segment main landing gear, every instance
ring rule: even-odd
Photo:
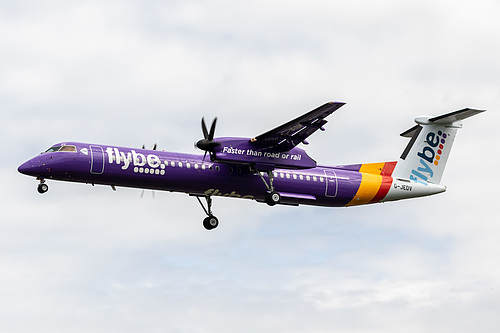
[[[211,230],[216,228],[219,224],[219,222],[217,218],[212,213],[211,206],[212,208],[212,199],[210,195],[208,195],[204,197],[206,199],[207,203],[207,208],[204,206],[200,198],[200,196],[196,196],[197,199],[200,204],[207,215],[207,216],[203,221],[203,225],[207,230]]]
[[[274,179],[274,175],[272,171],[267,171],[267,173],[269,180],[269,184],[266,180],[260,171],[256,170],[256,171],[261,178],[268,190],[268,191],[265,197],[265,201],[269,206],[273,206],[281,202],[281,196],[279,192],[275,191],[275,189],[273,183]]]
[[[48,190],[49,189],[47,184],[45,184],[45,180],[43,178],[39,178],[40,182],[37,188],[37,191],[41,194],[43,194],[47,192]]]
[[[266,202],[269,206],[273,206],[277,204],[281,201],[281,196],[278,192],[274,191],[270,191],[272,192],[266,194],[265,200]]]
[[[212,212],[212,199],[210,195],[192,195],[196,197],[207,216],[203,221],[203,225],[207,230],[211,230],[217,228],[219,224],[218,218],[214,216]],[[273,206],[281,202],[281,194],[275,190],[273,183],[274,179],[274,175],[272,171],[267,171],[267,175],[269,180],[269,184],[266,180],[261,172],[256,169],[253,169],[261,178],[266,186],[267,190],[268,190],[265,197],[265,201],[269,206]],[[205,198],[207,204],[206,208],[201,199],[201,197]]]

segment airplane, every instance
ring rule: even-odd
[[[215,137],[217,117],[213,121],[209,131],[203,117],[201,123],[203,138],[194,145],[205,153],[197,155],[162,151],[156,150],[156,145],[150,149],[142,149],[76,142],[63,142],[55,144],[44,152],[19,166],[18,171],[23,174],[35,177],[39,181],[38,192],[42,194],[49,190],[45,180],[54,180],[111,186],[114,191],[118,187],[125,187],[186,193],[196,198],[207,216],[203,221],[203,226],[210,231],[219,225],[218,219],[212,212],[213,197],[223,197],[249,199],[270,205],[306,205],[336,207],[370,204],[432,195],[447,191],[440,183],[457,130],[462,127],[462,120],[486,111],[468,108],[436,116],[423,116],[415,118],[416,125],[400,135],[411,139],[399,159],[395,161],[333,166],[320,166],[298,144],[308,145],[306,139],[318,130],[325,131],[326,118],[346,103],[340,102],[329,102],[286,123],[253,138],[227,137]]]

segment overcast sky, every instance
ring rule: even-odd
[[[460,1],[227,1],[0,1],[0,121],[2,191],[0,217],[0,332],[321,332],[498,332],[500,328],[500,225],[497,208],[500,87],[500,2],[492,0]],[[165,193],[136,190],[49,181],[49,193],[37,194],[37,180],[17,173],[18,165],[58,142],[68,140],[135,147],[157,143],[162,150],[199,153],[192,144],[201,138],[200,119],[219,117],[216,136],[255,136],[329,101],[348,102],[329,118],[326,130],[309,138],[308,153],[322,165],[396,160],[408,142],[398,134],[414,125],[414,116],[436,115],[471,106],[489,111],[467,120],[459,132],[443,180],[449,191],[433,197],[354,208],[274,207],[243,200],[214,198],[214,212],[220,220],[219,228],[209,233],[202,228],[203,211],[195,199],[184,194]]]

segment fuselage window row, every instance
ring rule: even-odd
[[[317,182],[324,182],[324,177],[313,176],[293,173],[279,172],[274,171],[273,173],[275,178],[284,178],[288,179],[312,181]],[[207,164],[201,164],[195,163],[175,161],[170,161],[166,160],[162,162],[162,165],[173,167],[183,168],[184,167],[188,169],[194,168],[196,170],[206,170],[207,168]],[[159,170],[157,173],[154,169],[146,171],[145,168],[138,168],[136,172],[142,173],[159,174],[163,175],[166,173]],[[208,170],[213,171],[214,169],[218,172],[222,169],[216,164],[215,169],[213,165],[209,165]],[[238,174],[242,174],[242,170],[238,167],[236,170]],[[235,171],[233,167],[230,167],[229,170],[232,174]],[[113,154],[112,159],[116,161],[116,157]],[[119,159],[123,162],[123,156]]]

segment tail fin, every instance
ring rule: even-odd
[[[418,124],[400,135],[406,137],[411,137],[410,141],[400,158],[393,173],[393,177],[408,179],[427,185],[427,183],[439,184],[441,180],[457,130],[462,127],[462,120],[485,111],[467,108],[435,117],[418,117],[414,120]]]

